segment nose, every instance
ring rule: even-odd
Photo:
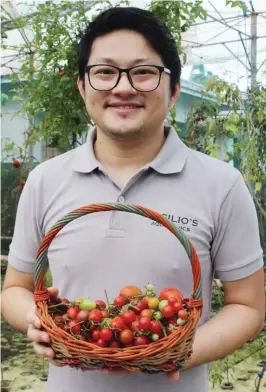
[[[119,81],[117,85],[112,91],[113,94],[126,95],[136,95],[137,93],[137,92],[133,87],[130,82],[126,73],[122,73]]]

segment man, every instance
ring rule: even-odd
[[[89,25],[79,44],[79,73],[78,86],[88,112],[97,127],[89,133],[87,143],[74,150],[41,164],[31,172],[20,199],[13,239],[10,249],[9,262],[2,294],[3,314],[8,323],[27,334],[39,355],[50,358],[54,355],[53,351],[39,343],[49,342],[48,334],[39,331],[40,324],[33,307],[33,278],[35,257],[42,238],[56,221],[75,208],[92,203],[115,202],[143,205],[164,214],[184,230],[194,245],[200,258],[202,273],[204,310],[193,346],[194,352],[185,370],[181,371],[178,382],[170,382],[165,375],[129,374],[104,374],[98,371],[82,372],[68,367],[58,368],[51,364],[48,381],[48,392],[90,391],[95,392],[149,391],[162,390],[169,392],[208,392],[208,363],[224,356],[240,347],[249,339],[259,333],[263,325],[264,301],[262,259],[256,214],[252,200],[239,172],[227,164],[187,148],[172,129],[164,127],[164,119],[180,93],[180,63],[175,43],[166,26],[147,11],[134,8],[115,8],[105,12]],[[190,263],[177,239],[165,229],[144,218],[120,212],[103,212],[84,217],[68,224],[56,237],[50,246],[48,256],[55,289],[50,290],[53,296],[59,294],[71,300],[82,297],[102,299],[105,287],[113,299],[123,285],[132,284],[142,287],[151,281],[158,291],[164,287],[178,287],[186,297],[192,293],[192,276]],[[214,271],[224,284],[225,306],[214,318],[208,321],[211,298],[211,284]]]

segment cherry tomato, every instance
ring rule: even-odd
[[[102,311],[98,309],[93,309],[89,314],[89,320],[93,321],[94,322],[100,322],[102,319],[103,318]]]
[[[148,308],[148,304],[145,300],[141,300],[137,302],[136,306],[139,310],[141,312],[143,310]]]
[[[119,342],[114,340],[115,341],[110,342],[109,347],[114,348],[120,348],[120,346]]]
[[[152,318],[153,312],[151,309],[145,309],[141,311],[140,316],[143,317],[148,317],[150,319]]]
[[[129,325],[134,321],[136,320],[136,315],[133,310],[129,310],[125,312],[122,316],[123,320],[124,320],[125,324]]]
[[[152,320],[151,322],[151,326],[150,329],[153,334],[159,334],[162,330],[162,326],[160,322],[156,320]]]
[[[140,330],[139,321],[140,320],[137,320],[133,322],[132,321],[131,328],[133,331],[137,331]]]
[[[79,306],[80,310],[86,310],[90,311],[96,308],[96,304],[95,301],[92,300],[88,298],[87,298],[80,300]]]
[[[156,341],[160,339],[158,338],[160,338],[158,334],[153,334],[151,337],[152,341]]]
[[[71,333],[75,334],[75,335],[80,333],[81,331],[81,327],[77,320],[74,320],[70,321],[67,325],[67,329],[71,331]]]
[[[154,297],[155,298],[150,298],[148,301],[148,305],[150,309],[156,309],[159,305],[159,301],[160,303],[159,299]]]
[[[79,312],[80,312],[80,308],[77,306],[72,307],[68,308],[67,313],[68,317],[70,317],[72,319],[76,319]]]
[[[18,160],[14,160],[13,163],[13,167],[15,168],[19,168],[20,166],[20,162]]]
[[[105,302],[101,300],[97,300],[96,302],[95,300],[96,305],[100,308],[106,308],[106,306]]]
[[[110,325],[115,329],[123,330],[125,326],[125,323],[122,317],[118,316],[116,317],[112,320],[112,321]]]
[[[97,340],[96,345],[103,348],[107,346],[107,342],[101,338]]]
[[[178,289],[174,288],[164,288],[161,292],[159,296],[160,299],[163,299],[168,300],[169,297],[174,297],[180,300],[184,299],[182,294]]]
[[[97,341],[100,337],[100,330],[94,330],[92,334],[92,336],[93,340]]]
[[[168,300],[161,300],[159,304],[159,309],[161,310],[166,306],[168,305]]]
[[[126,345],[132,343],[134,336],[132,330],[128,329],[124,329],[124,330],[120,332],[119,337],[119,339],[121,343]]]
[[[137,287],[132,285],[129,285],[124,287],[120,290],[120,294],[119,295],[123,297],[128,297],[130,298],[134,296],[138,296],[142,295],[142,291]]]
[[[67,321],[68,317],[67,313],[63,314],[62,317],[63,321]]]
[[[89,312],[85,310],[81,310],[77,315],[77,319],[78,321],[82,321],[84,322],[88,320],[88,318]]]
[[[181,319],[186,320],[188,318],[188,314],[186,310],[183,309],[178,312],[178,317]]]
[[[177,302],[177,298],[175,297],[169,297],[168,300],[168,304],[172,306]]]
[[[113,332],[108,328],[103,328],[100,332],[100,338],[107,342],[111,341],[113,337]]]
[[[172,306],[171,305],[167,305],[162,309],[162,313],[165,318],[170,318],[174,315],[174,311]]]
[[[121,296],[119,296],[115,298],[114,302],[117,306],[121,307],[125,305],[125,298]]]
[[[141,335],[137,337],[134,341],[134,345],[138,346],[141,345],[145,345],[149,344],[149,340],[148,336],[144,335]]]
[[[103,319],[104,318],[109,318],[109,316],[110,316],[108,311],[106,310],[102,310]]]
[[[162,311],[156,311],[154,312],[152,318],[153,316],[153,319],[157,320],[161,320],[163,317],[162,313],[160,312]]]
[[[178,313],[182,308],[182,303],[179,301],[178,301],[172,305],[175,313]]]
[[[63,75],[64,77],[66,73],[64,71],[60,71],[62,72],[59,72],[59,76],[63,77]]]
[[[150,330],[151,324],[151,320],[147,317],[141,317],[139,321],[139,325],[140,329],[149,330]]]

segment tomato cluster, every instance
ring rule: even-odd
[[[57,326],[79,339],[93,344],[100,347],[120,348],[127,347],[134,345],[146,345],[169,335],[179,328],[186,324],[190,315],[189,310],[184,301],[181,293],[176,288],[166,288],[162,290],[159,296],[156,295],[153,284],[147,284],[143,293],[139,288],[132,286],[127,286],[120,290],[119,296],[117,296],[111,304],[107,298],[107,304],[101,300],[94,301],[88,298],[78,300],[71,302],[66,299],[49,300],[48,307],[49,312]]]

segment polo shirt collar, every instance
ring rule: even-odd
[[[146,165],[161,174],[169,174],[181,172],[185,165],[188,153],[188,149],[178,136],[175,130],[171,127],[165,127],[165,131],[167,136],[164,144],[160,151],[153,161]],[[96,128],[88,132],[87,141],[80,147],[76,148],[73,152],[71,163],[71,170],[82,173],[89,173],[102,166],[95,156],[93,146],[96,132]]]

